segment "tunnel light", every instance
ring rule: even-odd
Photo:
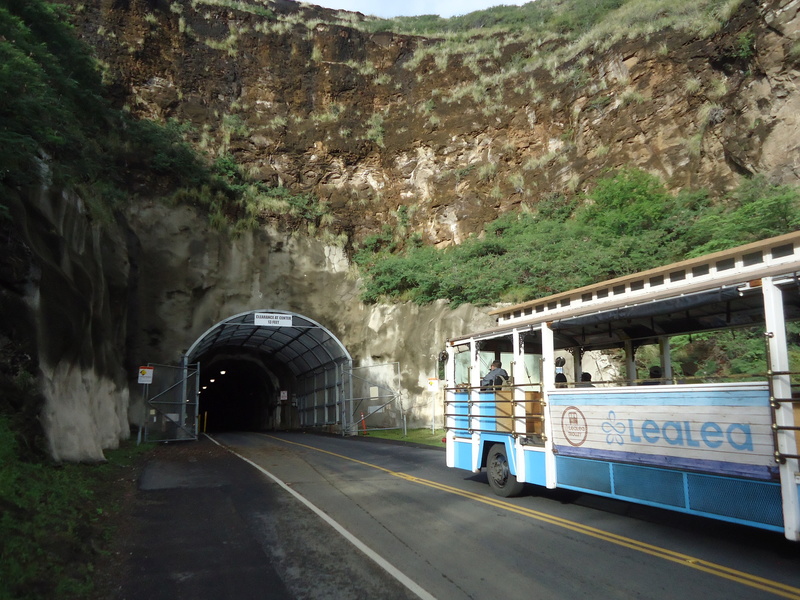
[[[207,389],[207,386],[202,386],[203,391],[204,390]]]
[[[225,375],[226,373],[226,371],[225,370],[221,370],[220,373],[220,375]]]
[[[213,383],[215,382],[215,378],[214,380],[213,378],[209,380],[211,382],[209,383]]]

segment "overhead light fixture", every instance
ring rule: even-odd
[[[209,380],[211,382],[209,383],[213,383],[215,382],[215,378],[214,380],[213,378]]]
[[[225,370],[221,370],[220,373],[221,375],[225,375],[226,373],[226,371]]]

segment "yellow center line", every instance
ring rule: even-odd
[[[410,482],[422,485],[546,523],[666,560],[792,600],[800,600],[800,588],[787,585],[678,552],[674,551],[542,512],[514,505],[500,499],[482,495],[456,488],[448,485],[399,472],[333,452],[266,434],[261,435],[283,443],[301,447],[369,467]]]

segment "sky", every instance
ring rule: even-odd
[[[336,9],[354,11],[385,18],[390,18],[398,16],[413,16],[435,14],[446,18],[500,5],[523,5],[531,0],[403,0],[305,0],[310,4]]]

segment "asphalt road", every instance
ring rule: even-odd
[[[198,524],[186,553],[177,539],[169,552],[150,546],[150,563],[134,560],[145,548],[132,550],[132,581],[151,583],[148,591],[131,583],[120,597],[173,598],[316,598],[563,599],[735,599],[800,598],[800,545],[785,541],[781,535],[578,494],[530,488],[522,497],[504,500],[491,494],[484,475],[446,468],[441,450],[354,439],[300,434],[227,433],[213,438],[236,455],[215,449],[214,459],[199,458],[190,463],[160,461],[148,466],[140,486],[150,519],[162,510],[165,532],[173,522],[179,528],[189,502]],[[177,559],[185,553],[187,566]]]

